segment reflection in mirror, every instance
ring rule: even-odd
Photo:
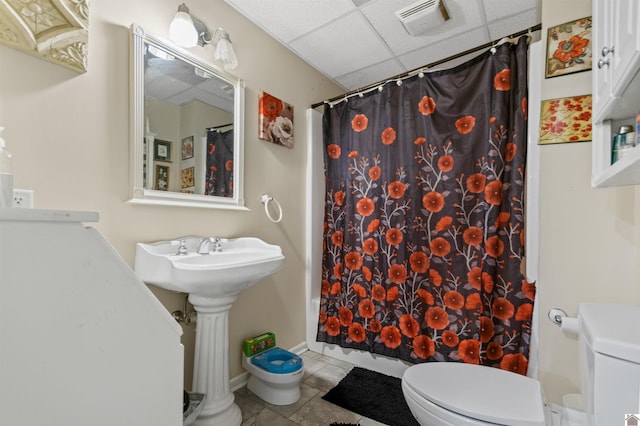
[[[132,25],[132,83],[132,183],[132,203],[243,209],[242,179],[244,98],[244,85],[241,80],[195,58],[183,50],[144,32],[140,26]]]

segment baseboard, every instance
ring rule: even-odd
[[[230,386],[232,393],[240,389],[245,386],[248,382],[250,374],[246,371],[234,377],[230,381]],[[308,350],[307,346],[306,341],[304,341],[287,350],[291,352],[299,355],[303,353]]]

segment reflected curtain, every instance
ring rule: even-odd
[[[520,272],[524,254],[524,190],[527,125],[527,40],[524,36],[515,44],[505,43],[453,69],[414,76],[399,84],[389,83],[383,88],[332,106],[325,105],[322,128],[325,147],[326,195],[321,298],[317,340],[401,359],[410,362],[451,361],[488,365],[526,374],[535,288]]]
[[[205,184],[205,195],[219,196],[224,197],[233,197],[233,162],[234,134],[233,129],[222,132],[215,129],[210,129],[207,133],[206,181]]]

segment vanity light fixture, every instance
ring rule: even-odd
[[[201,46],[211,43],[215,45],[214,58],[215,62],[222,66],[226,70],[231,70],[236,68],[238,64],[236,55],[233,49],[229,35],[223,28],[217,28],[212,37],[203,23],[190,15],[188,7],[183,3],[179,5],[178,10],[169,28],[170,37],[177,45],[187,48],[193,47],[197,44]]]

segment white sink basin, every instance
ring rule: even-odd
[[[191,236],[171,241],[163,241],[147,244],[138,242],[136,249],[134,270],[142,281],[170,290],[206,297],[221,297],[234,295],[272,274],[283,266],[284,256],[279,246],[268,244],[257,238],[250,237],[221,240],[221,251],[217,252],[211,251],[205,255],[196,253],[203,237]],[[185,240],[188,254],[177,255],[180,240]]]

